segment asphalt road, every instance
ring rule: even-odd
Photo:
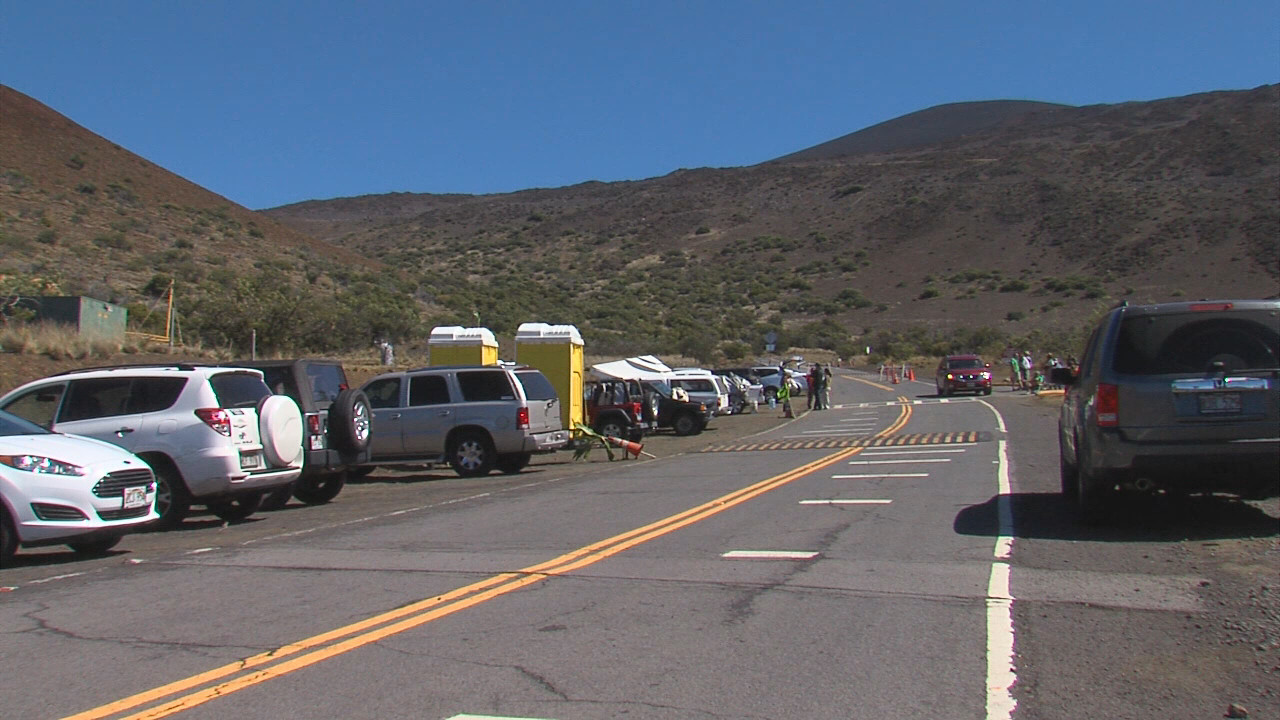
[[[7,669],[0,677],[0,717],[352,718],[952,718],[1221,717],[1231,701],[1248,707],[1252,717],[1279,717],[1275,648],[1258,650],[1276,636],[1266,621],[1269,606],[1231,596],[1274,580],[1277,503],[1151,501],[1126,506],[1114,527],[1100,530],[1076,526],[1058,504],[1054,400],[1001,391],[988,398],[934,398],[931,383],[888,385],[845,371],[836,378],[833,408],[784,421],[774,412],[720,419],[701,437],[647,439],[656,460],[572,463],[565,454],[541,458],[519,475],[460,480],[447,471],[380,473],[347,488],[327,507],[293,506],[232,526],[198,515],[176,532],[130,535],[112,556],[86,561],[56,550],[23,553],[19,566],[0,573],[0,635]]]

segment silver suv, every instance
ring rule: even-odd
[[[1065,369],[1055,370],[1050,380],[1067,386],[1059,420],[1059,436],[1062,495],[1076,506],[1083,521],[1097,521],[1116,490],[1203,492],[1226,492],[1254,499],[1280,495],[1280,300],[1228,300],[1117,307],[1110,311],[1092,333],[1084,351],[1078,377]]]
[[[558,396],[543,373],[531,367],[479,366],[441,366],[389,373],[373,377],[361,388],[372,406],[371,466],[446,462],[462,477],[484,476],[496,468],[505,473],[516,473],[526,466],[534,453],[554,451],[569,445],[569,433],[562,427]]]
[[[162,366],[128,366],[75,370],[28,383],[0,397],[0,408],[56,432],[88,436],[116,444],[144,459],[154,469],[157,485],[156,508],[161,526],[173,526],[183,520],[192,504],[203,504],[224,521],[242,520],[257,510],[264,492],[292,482],[299,476],[303,464],[302,417],[296,402],[286,396],[272,394],[259,370],[178,364]]]

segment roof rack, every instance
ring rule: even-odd
[[[201,367],[215,367],[213,363],[140,363],[138,364],[123,364],[77,368],[54,373],[51,377],[107,370],[146,369],[173,369],[183,371],[189,371]]]

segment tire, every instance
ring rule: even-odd
[[[239,522],[246,519],[259,509],[263,496],[262,492],[253,492],[238,495],[228,500],[210,503],[207,506],[210,511],[225,522]]]
[[[699,433],[702,429],[702,424],[697,416],[691,412],[683,412],[674,419],[672,426],[674,433],[678,436],[687,436]]]
[[[191,496],[178,472],[167,464],[153,463],[157,485],[156,500],[156,510],[160,516],[154,523],[152,527],[159,529],[171,529],[180,524],[188,515],[191,503]]]
[[[293,486],[290,484],[273,490],[265,494],[260,505],[259,509],[263,511],[274,511],[284,508],[293,496]]]
[[[371,406],[367,397],[360,389],[349,388],[340,392],[329,408],[328,431],[330,446],[344,453],[358,453],[363,451],[369,446],[371,426]]]
[[[505,474],[515,474],[527,467],[531,459],[531,453],[517,453],[513,454],[507,454],[498,456],[496,463],[498,470]]]
[[[989,396],[993,393],[991,388],[987,388],[981,393],[985,396]]]
[[[1074,507],[1076,505],[1079,487],[1079,476],[1076,466],[1068,462],[1060,449],[1060,485],[1062,498],[1068,504]]]
[[[644,421],[651,423],[656,423],[660,413],[660,407],[661,399],[654,391],[649,391],[644,394],[642,411]]]
[[[102,555],[106,553],[116,546],[122,540],[122,536],[117,535],[112,537],[99,539],[91,541],[77,542],[67,543],[68,547],[76,553],[83,555]]]
[[[320,473],[301,476],[294,482],[291,495],[307,505],[319,505],[327,503],[334,499],[340,492],[345,484],[347,476],[346,470],[329,473]]]
[[[265,458],[275,467],[296,467],[301,464],[304,451],[303,445],[304,429],[302,415],[297,403],[290,397],[283,395],[268,395],[261,399],[257,406],[259,422],[260,436]]]
[[[1076,515],[1079,521],[1084,525],[1095,526],[1103,524],[1106,518],[1107,502],[1112,494],[1109,488],[1105,486],[1090,474],[1086,473],[1083,468],[1077,467]]]
[[[487,435],[479,432],[465,432],[459,434],[452,439],[447,450],[448,462],[455,472],[461,477],[479,477],[487,475],[492,471],[496,458],[492,442]]]
[[[626,436],[629,428],[629,423],[625,423],[615,416],[613,417],[606,417],[598,420],[594,429],[596,433],[607,437],[611,436],[621,438]]]
[[[12,561],[16,553],[19,542],[16,530],[6,508],[0,503],[0,568],[11,566]]]
[[[776,400],[778,388],[772,386],[764,387],[763,393],[766,400]]]

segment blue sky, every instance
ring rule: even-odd
[[[1268,1],[877,2],[629,1],[262,1],[0,0],[0,82],[51,106],[77,123],[214,192],[255,210],[299,201],[398,191],[478,194],[660,176],[680,168],[745,166],[769,160],[917,110],[955,101],[1025,99],[1079,105],[1158,99],[1206,91],[1249,88],[1280,81],[1280,2]]]

